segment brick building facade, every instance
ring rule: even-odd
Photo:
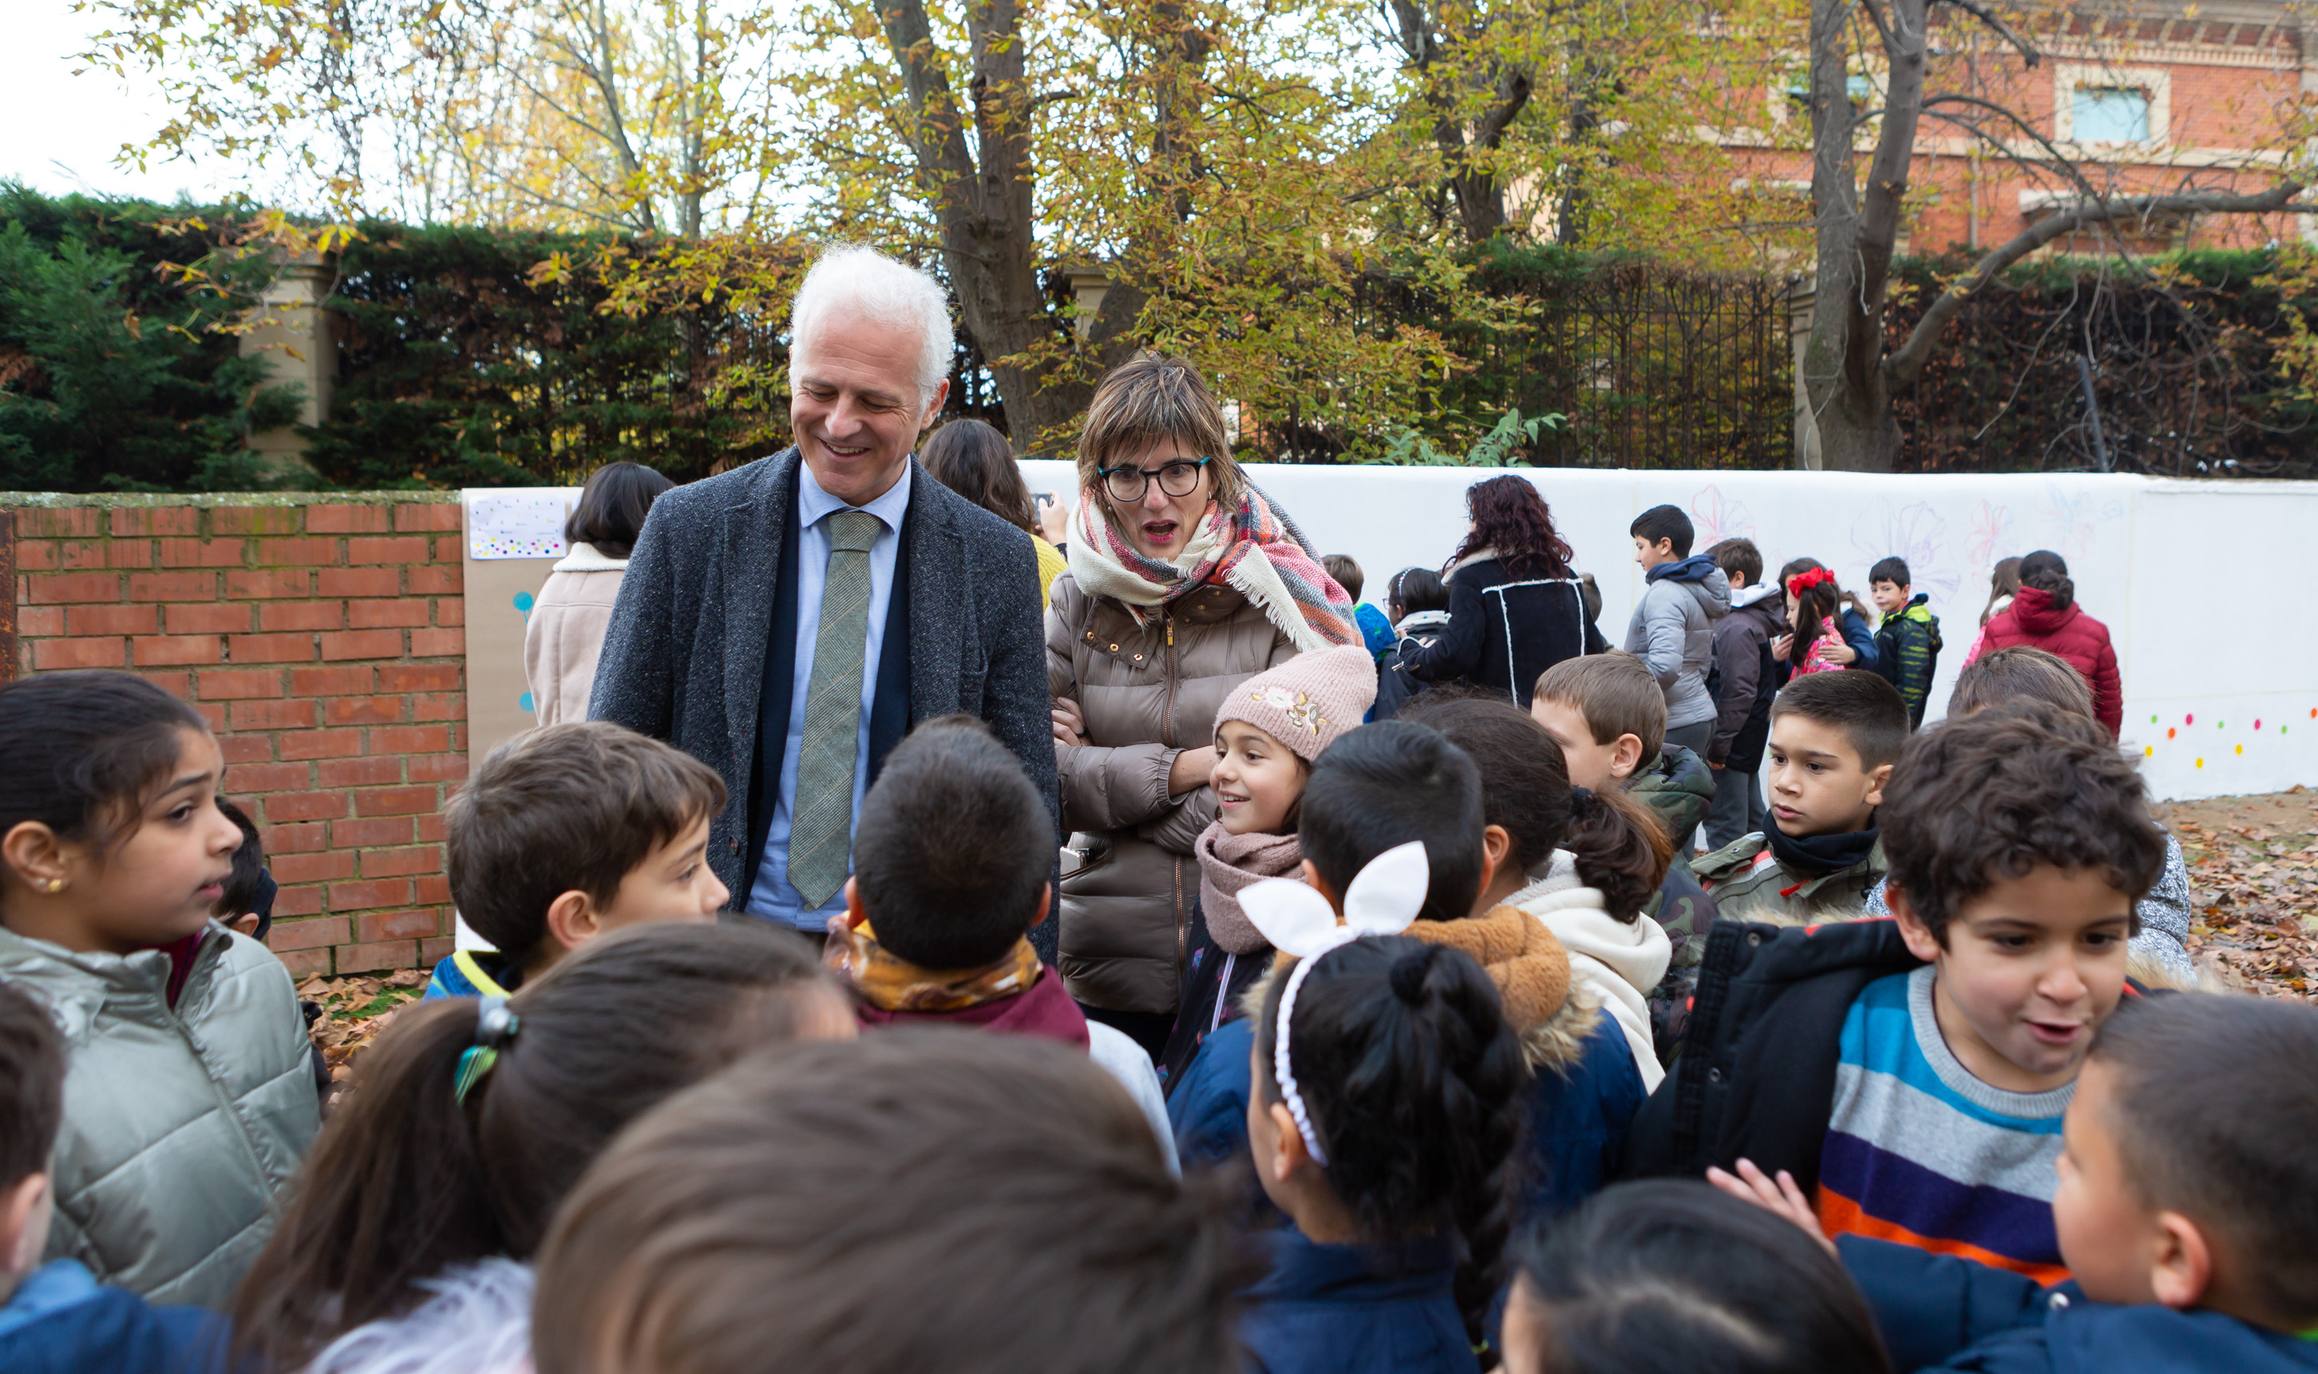
[[[217,732],[228,770],[224,794],[243,803],[261,827],[279,890],[271,945],[296,975],[417,966],[449,951],[452,910],[443,857],[441,805],[467,771],[464,613],[460,507],[455,493],[262,496],[0,496],[0,675],[73,668],[132,669],[194,704]]]

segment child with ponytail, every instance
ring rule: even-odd
[[[845,997],[792,937],[760,926],[652,924],[595,939],[511,998],[442,998],[404,1011],[358,1062],[351,1097],[334,1111],[276,1232],[240,1289],[233,1310],[236,1351],[259,1369],[331,1374],[519,1369],[527,1357],[532,1257],[559,1202],[618,1131],[658,1102],[767,1042],[852,1037],[856,1022]]]
[[[1294,965],[1265,988],[1248,1055],[1254,1086],[1245,1122],[1259,1181],[1293,1227],[1274,1235],[1271,1272],[1251,1290],[1241,1330],[1251,1370],[1460,1374],[1471,1369],[1517,1204],[1527,1071],[1492,978],[1457,949],[1392,935],[1424,906],[1429,883],[1425,844],[1413,841],[1385,851],[1347,881],[1314,880],[1324,892],[1342,891],[1343,926],[1322,893],[1284,882],[1260,884],[1246,896],[1251,913]]]
[[[1788,662],[1792,677],[1839,670],[1849,665],[1840,657],[1847,645],[1841,629],[1841,594],[1831,571],[1823,567],[1806,569],[1785,579],[1790,634],[1773,641],[1773,656]]]

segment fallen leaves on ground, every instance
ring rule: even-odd
[[[2318,794],[2299,786],[2287,793],[2176,804],[2164,808],[2165,819],[2185,849],[2192,892],[2191,950],[2202,965],[2215,968],[2253,992],[2318,999]]]
[[[429,975],[424,969],[405,969],[376,975],[312,976],[299,983],[299,998],[319,1004],[324,1011],[311,1027],[335,1082],[343,1082],[349,1075],[349,1063],[403,1007],[421,997]]]

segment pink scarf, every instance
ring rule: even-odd
[[[1296,876],[1302,859],[1297,835],[1237,834],[1226,831],[1219,820],[1210,824],[1195,841],[1195,852],[1201,868],[1201,909],[1210,937],[1227,953],[1245,955],[1269,948],[1269,944],[1244,913],[1237,895],[1251,884],[1264,878]]]
[[[1234,510],[1212,502],[1176,561],[1153,560],[1133,548],[1104,513],[1107,508],[1100,490],[1086,489],[1073,516],[1074,534],[1067,553],[1074,579],[1087,595],[1109,597],[1125,605],[1139,625],[1146,625],[1174,601],[1209,585],[1225,585],[1239,592],[1297,645],[1299,652],[1361,642],[1349,596],[1324,572],[1295,525],[1252,485],[1243,481],[1244,497]]]

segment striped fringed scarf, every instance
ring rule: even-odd
[[[1243,481],[1244,495],[1234,511],[1214,503],[1176,562],[1151,559],[1134,549],[1105,516],[1101,491],[1082,491],[1068,552],[1070,570],[1079,587],[1090,596],[1109,597],[1125,605],[1139,624],[1147,624],[1175,600],[1208,585],[1226,585],[1240,593],[1303,652],[1360,641],[1349,596],[1322,568],[1294,524],[1251,483]]]

